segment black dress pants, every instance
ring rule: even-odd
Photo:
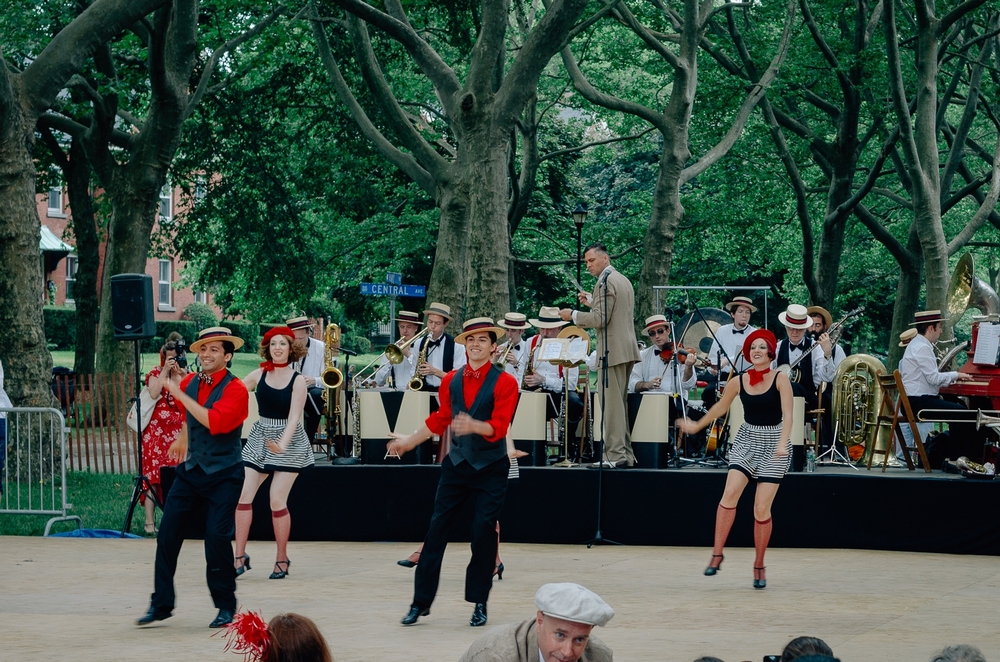
[[[305,404],[303,414],[303,424],[305,431],[310,443],[314,443],[322,414],[325,408],[325,404],[323,400],[323,395],[326,389],[319,387],[309,387],[307,393],[307,401]]]
[[[244,481],[244,469],[241,463],[208,475],[199,465],[188,471],[182,463],[176,467],[176,478],[167,497],[157,539],[154,592],[151,601],[153,608],[171,610],[175,605],[174,578],[178,557],[191,516],[205,508],[207,512],[205,531],[206,580],[215,606],[219,609],[236,609],[237,603],[235,595],[236,583],[232,543],[235,532],[235,511]]]
[[[492,584],[497,548],[496,521],[504,503],[510,462],[506,456],[477,471],[467,461],[455,465],[450,454],[441,462],[441,475],[435,499],[434,510],[415,576],[415,590],[412,604],[422,609],[431,607],[439,585],[441,564],[449,536],[466,502],[471,501],[474,507],[471,537],[472,557],[466,569],[465,600],[472,603],[487,603]]]

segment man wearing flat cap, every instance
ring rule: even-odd
[[[576,583],[550,583],[541,587],[535,595],[536,616],[522,622],[496,627],[476,640],[458,662],[612,662],[614,653],[604,642],[590,634],[594,626],[604,626],[614,615],[614,610],[595,593]]]

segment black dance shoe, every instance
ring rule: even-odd
[[[401,624],[406,625],[410,625],[415,624],[420,616],[428,616],[430,612],[429,608],[421,608],[415,605],[412,605],[407,615],[401,620]]]
[[[275,569],[269,576],[269,579],[283,579],[289,574],[290,566],[290,560],[286,560],[282,561],[276,561],[274,565]],[[284,564],[284,570],[280,567]]]
[[[504,570],[504,565],[501,561],[500,563],[496,564],[493,576],[497,577],[501,581]]]
[[[473,627],[477,627],[485,625],[487,621],[487,608],[486,603],[476,603],[474,610],[469,623]]]
[[[136,621],[136,625],[146,625],[158,621],[166,620],[172,616],[172,609],[170,608],[158,607],[150,606],[148,612],[142,617]]]
[[[236,567],[235,571],[237,578],[243,574],[247,571],[251,569],[250,562],[250,558],[248,554],[245,554],[240,556],[235,557],[235,561],[244,561],[240,565]]]
[[[234,610],[222,608],[224,609],[219,609],[218,614],[214,620],[209,625],[210,628],[220,628],[233,622],[235,613]]]
[[[753,587],[756,589],[762,589],[766,588],[766,580],[765,571],[766,567],[754,567],[754,574]]]
[[[704,575],[709,576],[714,576],[717,572],[721,570],[721,565],[724,559],[724,555],[713,555],[709,565],[704,571]],[[715,558],[720,558],[718,565],[712,565]]]

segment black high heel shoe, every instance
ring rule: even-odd
[[[274,565],[276,570],[270,574],[269,579],[280,579],[284,578],[289,574],[290,564],[290,560],[286,560],[282,561],[276,561]],[[281,569],[281,565],[285,566],[284,570]]]
[[[717,555],[713,554],[711,558],[712,558],[713,562],[715,558],[720,558],[720,562],[716,565],[712,565],[712,560],[707,568],[704,570],[704,575],[709,576],[714,576],[717,572],[721,570],[721,565],[724,559],[724,555]]]
[[[398,565],[409,568],[415,567],[419,563],[420,551],[412,553],[407,559],[397,561]]]
[[[245,554],[240,556],[236,556],[234,560],[237,561],[243,560],[242,564],[236,567],[235,571],[237,578],[243,574],[247,571],[251,569],[250,562],[250,558],[248,554]]]
[[[504,571],[504,565],[501,561],[500,563],[496,564],[495,569],[493,574],[499,579],[497,580],[502,580],[502,576]]]
[[[756,589],[762,589],[766,588],[766,580],[765,573],[766,567],[754,567],[754,574],[753,587]],[[760,577],[757,577],[759,573]]]

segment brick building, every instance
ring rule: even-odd
[[[37,209],[43,228],[41,263],[44,275],[42,299],[44,303],[59,306],[73,306],[73,289],[77,267],[77,258],[74,252],[72,233],[65,232],[71,217],[71,211],[68,207],[68,197],[63,187],[54,187],[36,196]],[[146,262],[145,273],[153,278],[155,320],[179,320],[186,306],[196,301],[210,305],[217,316],[221,316],[221,311],[214,304],[210,293],[197,291],[180,285],[180,274],[185,264],[177,257],[149,257]],[[172,222],[180,201],[180,190],[165,187],[160,204],[160,222]],[[103,270],[105,245],[103,241],[100,248],[101,266]],[[103,275],[99,273],[97,283],[100,290]],[[46,235],[45,228],[54,236]]]

